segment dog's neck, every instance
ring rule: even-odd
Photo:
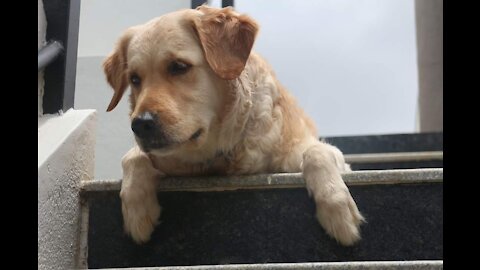
[[[224,106],[226,106],[225,115],[222,115],[219,123],[220,127],[218,130],[219,132],[216,139],[216,145],[219,152],[228,153],[233,150],[235,146],[240,142],[244,134],[245,127],[248,121],[253,103],[252,102],[252,92],[254,91],[251,78],[249,78],[249,73],[247,67],[242,74],[237,78],[228,82],[226,90],[231,94],[229,99]]]

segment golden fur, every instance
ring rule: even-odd
[[[155,184],[159,177],[213,174],[246,174],[280,172],[303,172],[308,190],[316,202],[318,220],[328,233],[343,245],[350,245],[360,239],[359,226],[364,220],[341,177],[341,172],[350,170],[338,148],[319,141],[313,123],[279,82],[268,64],[258,55],[251,51],[259,27],[249,16],[237,14],[232,8],[217,9],[203,6],[194,10],[183,10],[167,14],[144,24],[130,28],[123,34],[114,50],[104,62],[104,68],[108,81],[114,90],[114,95],[107,111],[112,110],[117,105],[129,83],[128,78],[134,73],[142,78],[141,86],[131,86],[131,120],[146,111],[156,113],[168,139],[176,143],[170,146],[145,152],[137,144],[121,159],[124,173],[121,192],[122,208],[125,229],[137,243],[147,242],[159,218],[161,209],[156,199]],[[178,76],[172,76],[166,71],[170,62],[180,60],[191,65],[190,71]],[[194,139],[190,138],[198,130],[202,130],[201,135]]]

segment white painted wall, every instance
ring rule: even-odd
[[[280,81],[296,96],[300,104],[315,121],[322,136],[397,133],[410,133],[415,131],[415,111],[418,91],[415,38],[414,0],[313,0],[293,1],[289,0],[261,1],[235,0],[235,8],[252,16],[260,23],[261,29],[254,49],[265,57],[274,68]],[[102,60],[110,51],[122,31],[129,26],[141,23],[170,11],[191,6],[189,1],[131,0],[83,0],[82,5],[78,54],[77,81],[75,108],[93,108],[99,111],[99,125],[97,137],[96,178],[121,178],[120,159],[133,143],[128,116],[128,106],[127,99],[122,100],[114,112],[104,113],[113,92],[106,83],[101,66]],[[215,0],[210,5],[220,7],[220,0]]]
[[[81,5],[78,53],[78,57],[95,56],[106,56],[111,50],[113,45],[123,31],[127,28],[134,25],[141,24],[160,15],[184,8],[190,8],[191,0],[177,0],[173,1],[157,0],[82,0]]]
[[[260,23],[261,28],[255,47],[273,66],[280,80],[297,98],[299,102],[309,115],[313,117],[322,136],[397,133],[410,133],[415,131],[415,111],[418,93],[415,32],[414,0],[313,0],[291,1],[287,0],[265,1],[235,0],[235,6],[239,11],[248,13]]]
[[[113,91],[107,83],[105,79],[101,65],[104,57],[79,57],[77,60],[77,74],[76,85],[75,108],[91,108],[97,110],[98,118],[98,124],[95,149],[96,154],[95,167],[95,179],[119,179],[122,177],[121,164],[121,159],[126,152],[133,146],[134,141],[131,129],[128,115],[129,111],[128,96],[126,95],[112,112],[105,112],[111,98]]]

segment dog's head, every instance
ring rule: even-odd
[[[131,105],[131,126],[140,147],[147,152],[151,151],[160,154],[167,154],[178,149],[200,148],[207,140],[211,126],[220,118],[226,99],[230,93],[225,93],[227,81],[237,78],[243,71],[251,51],[258,28],[257,24],[249,17],[236,13],[230,8],[217,9],[202,6],[194,10],[184,10],[170,13],[138,26],[127,29],[119,40],[115,49],[104,61],[104,69],[108,82],[115,91],[107,111],[114,110],[129,85],[131,89],[130,101]]]

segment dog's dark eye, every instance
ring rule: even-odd
[[[168,73],[171,75],[179,75],[184,74],[190,69],[191,65],[180,61],[174,61],[170,63],[168,67]]]
[[[135,74],[132,74],[130,77],[130,81],[132,85],[138,87],[136,86],[140,86],[141,82],[141,80],[139,76]]]

